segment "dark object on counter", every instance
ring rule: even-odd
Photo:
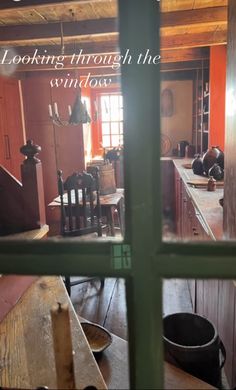
[[[208,181],[207,186],[207,191],[215,191],[216,189],[216,180],[211,176]]]
[[[109,162],[110,162],[114,161],[119,160],[120,156],[122,152],[120,148],[116,148],[114,147],[113,149],[106,151],[105,147],[104,150],[104,160],[109,160]]]
[[[225,348],[221,340],[213,323],[211,323],[208,319],[193,313],[174,313],[163,318],[164,342],[164,352],[165,360],[189,373],[218,388],[222,388],[221,377],[221,369],[223,368],[226,358],[226,353]],[[219,358],[222,353],[222,359]]]
[[[219,164],[216,163],[209,169],[208,174],[208,175],[213,177],[216,180],[222,180],[224,177],[224,172],[222,168],[221,168]]]
[[[185,148],[188,144],[189,146],[189,142],[184,140],[185,141],[180,141],[177,145],[178,153],[178,157],[185,157]]]
[[[219,204],[223,207],[224,203],[224,198],[220,198],[219,200]]]
[[[203,175],[204,171],[203,166],[203,162],[201,157],[199,153],[198,155],[195,156],[195,158],[192,163],[192,169],[194,174],[199,175]]]
[[[206,174],[208,175],[209,170],[215,163],[219,163],[221,169],[224,169],[224,153],[222,152],[218,146],[212,146],[212,147],[207,150],[207,151],[203,156],[203,167]]]
[[[172,156],[178,156],[178,149],[177,148],[173,148],[172,151]]]
[[[223,171],[224,169],[224,154],[223,152],[219,147],[218,145],[217,147],[220,152],[219,156],[217,158],[217,162]]]
[[[190,158],[194,157],[195,153],[195,146],[190,144],[191,145],[186,145],[185,148],[185,156],[186,158]]]

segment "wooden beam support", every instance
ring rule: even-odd
[[[161,49],[164,50],[189,49],[190,48],[203,47],[215,45],[226,44],[227,42],[227,29],[216,29],[213,31],[199,33],[189,32],[181,34],[165,36],[161,36]],[[114,41],[117,41],[116,47],[117,49],[118,41],[118,33],[106,33],[105,30],[109,29],[108,25],[99,32],[94,28],[91,35],[87,29],[87,34],[83,35],[82,29],[78,28],[78,33],[80,29],[81,35],[74,33],[74,36],[71,35],[69,39],[74,37],[75,42],[74,47],[91,47],[88,50],[96,52],[101,52],[100,45],[100,41],[91,41],[92,35],[96,36],[106,36],[109,40],[106,42],[102,41],[102,45],[113,47],[115,45]],[[34,40],[37,44],[37,39],[40,39],[41,45],[49,47],[53,40],[52,34],[56,35],[56,30],[53,34],[51,30],[51,37],[45,39],[33,37],[33,31],[31,31],[31,38],[27,39],[25,34],[24,40],[20,39],[23,35],[16,34],[15,37],[10,31],[12,42],[9,38],[6,42],[3,38],[4,34],[1,34],[1,29],[4,29],[5,27],[0,26],[0,45],[5,46],[16,47],[21,46],[25,47],[30,44],[30,48]],[[46,35],[46,29],[41,27],[39,31],[41,36]],[[59,41],[59,31],[57,37],[54,37],[54,43]],[[16,30],[22,26],[14,26],[13,30],[18,31]],[[67,39],[65,36],[64,42],[67,47]],[[67,31],[67,34],[72,34],[72,31]],[[88,41],[86,43],[84,37],[86,37]],[[59,48],[60,44],[58,43],[57,47]],[[52,48],[57,45],[51,45]],[[83,42],[79,41],[83,38]],[[35,50],[38,46],[34,46]],[[9,32],[10,30],[12,27],[9,27]],[[52,31],[53,28],[49,27]],[[36,28],[34,33],[36,34]],[[109,48],[108,51],[112,51]],[[70,46],[72,49],[73,45]],[[30,31],[31,26],[29,26]]]
[[[79,53],[82,49],[84,54],[94,54],[119,53],[119,45],[117,37],[112,37],[114,38],[108,41],[88,42],[84,43],[84,42],[76,44],[69,44],[65,45],[65,55],[68,56],[72,55],[75,53]],[[57,56],[61,55],[61,45],[55,45],[33,46],[20,46],[14,47],[15,52],[22,57],[26,55],[32,56],[33,52],[37,49],[39,54],[42,55],[44,54]]]
[[[175,35],[161,37],[161,49],[165,50],[170,49],[182,49],[187,48],[202,47],[223,44],[227,44],[227,30],[216,30],[215,31],[199,33],[190,33]]]
[[[61,4],[65,3],[65,0],[25,0],[17,2],[17,3],[11,0],[1,0],[0,5],[0,10],[14,9],[25,8],[38,7],[48,5],[54,6],[57,4]],[[96,2],[98,3],[103,1],[105,0],[71,0],[66,3],[73,5],[78,4],[94,3]]]
[[[165,50],[161,50],[161,63],[170,63],[183,62],[201,60],[209,59],[209,48],[207,47],[196,47],[198,48],[177,49]]]
[[[227,7],[214,7],[184,11],[172,12],[163,13],[161,19],[161,34],[165,49],[177,47],[169,43],[173,38],[183,40],[181,47],[191,47],[195,45],[185,44],[185,40],[192,39],[194,44],[196,39],[200,39],[203,33],[203,39],[210,37],[210,42],[204,42],[204,47],[211,43],[212,36],[216,38],[220,31],[226,31],[227,27]],[[4,25],[0,26],[0,45],[18,46],[21,43],[26,46],[32,41],[39,41],[51,44],[53,40],[59,41],[61,36],[61,27],[60,23],[54,22],[55,23],[24,25]],[[72,38],[78,41],[83,37],[87,37],[106,34],[109,39],[118,34],[118,27],[117,18],[105,18],[101,19],[69,22],[63,22],[63,34],[65,43]],[[214,33],[210,32],[204,32],[207,26],[215,26]],[[186,32],[180,34],[179,27],[186,28]],[[223,43],[220,41],[213,44]],[[165,48],[165,41],[167,41],[166,46]],[[187,29],[189,25],[191,29]],[[201,42],[198,46],[202,46]],[[196,31],[193,30],[196,26]]]
[[[213,7],[211,8],[205,8],[188,10],[162,13],[161,16],[161,27],[163,28],[180,26],[189,25],[207,25],[225,23],[227,22],[227,7]]]
[[[19,65],[17,69],[18,72],[44,71],[53,70],[61,70],[82,69],[86,72],[99,72],[102,67],[105,72],[108,67],[110,69],[108,73],[116,74],[120,69],[120,61],[119,52],[107,53],[90,53],[86,55],[84,52],[76,51],[75,54],[64,56],[62,60],[60,52],[58,56],[54,55],[48,55],[46,59],[41,62],[40,59],[38,65],[34,60],[33,63]],[[165,50],[161,51],[161,64],[170,63],[195,61],[199,61],[209,59],[209,48],[195,48],[197,49]],[[132,57],[132,50],[130,50],[130,54]],[[33,52],[36,50],[33,47]]]
[[[14,42],[21,41],[44,40],[50,40],[57,39],[61,37],[61,27],[60,23],[49,23],[44,25],[41,24],[27,25],[0,26],[0,44],[4,44],[10,41]],[[110,34],[118,32],[117,19],[115,18],[108,18],[104,19],[99,19],[75,22],[63,22],[63,34],[64,38],[69,37],[78,37],[94,35],[99,34]]]
[[[194,61],[195,60],[187,62],[181,61],[174,63],[162,63],[161,66],[160,71],[163,72],[183,71],[189,71],[202,68],[202,60],[198,60]],[[209,61],[204,60],[204,68],[208,68],[209,66]]]
[[[82,43],[76,47],[74,44],[69,44],[65,46],[65,55],[70,56],[83,50],[83,54],[87,55],[92,54],[119,54],[118,40],[117,39],[113,41],[104,41],[93,43],[94,42]],[[199,47],[195,48],[191,48],[178,50],[173,49],[169,50],[161,50],[161,56],[162,62],[171,62],[186,61],[206,59],[209,58],[209,48],[205,47]],[[37,47],[38,53],[42,55],[44,54],[57,56],[61,55],[61,49],[60,45],[48,45],[46,46],[29,46],[15,47],[16,53],[22,57],[28,55],[32,56],[32,54]]]

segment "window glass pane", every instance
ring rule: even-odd
[[[123,97],[121,94],[119,97],[119,101],[120,115],[120,120],[123,120]]]
[[[120,135],[119,138],[120,138],[119,145],[123,145],[124,141],[123,139],[123,135]]]
[[[113,134],[112,139],[112,145],[113,147],[118,146],[119,146],[120,142],[120,136],[114,136]]]
[[[108,123],[102,123],[102,134],[105,135],[109,135],[110,133],[110,124]]]
[[[119,113],[119,119],[122,120],[123,120],[123,110],[124,109],[120,108]]]
[[[112,94],[110,98],[111,110],[111,120],[115,121],[120,119],[119,116],[119,96],[112,96]]]
[[[111,123],[111,134],[115,135],[119,134],[119,123]]]
[[[109,96],[101,96],[101,115],[102,121],[109,121],[110,119],[110,103]]]
[[[105,148],[111,146],[110,143],[110,136],[103,136],[102,141],[103,147]]]

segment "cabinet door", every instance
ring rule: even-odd
[[[176,168],[175,171],[175,219],[176,229],[176,233],[179,239],[182,235],[181,228],[181,221],[182,217],[181,208],[181,187],[182,185],[180,176]]]

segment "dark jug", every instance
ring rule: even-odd
[[[222,165],[222,161],[223,155],[222,157],[223,152],[216,146],[212,146],[212,147],[207,150],[207,151],[203,156],[203,167],[206,174],[208,175],[209,170],[214,164],[218,162],[217,160],[219,159]]]
[[[218,145],[217,148],[219,151],[220,152],[217,158],[217,163],[223,171],[224,169],[224,153],[220,148]]]
[[[208,174],[208,175],[213,177],[216,180],[222,180],[224,177],[224,172],[222,168],[221,168],[219,164],[216,163],[209,169]]]
[[[189,145],[188,141],[180,141],[177,146],[178,152],[178,157],[185,157],[185,148],[188,144]]]
[[[194,174],[199,175],[203,175],[204,171],[203,166],[203,162],[201,157],[199,153],[198,155],[196,155],[194,160],[192,162],[192,169]]]
[[[195,151],[195,146],[193,145],[188,145],[186,146],[185,147],[185,156],[186,158],[190,158],[194,157]]]

